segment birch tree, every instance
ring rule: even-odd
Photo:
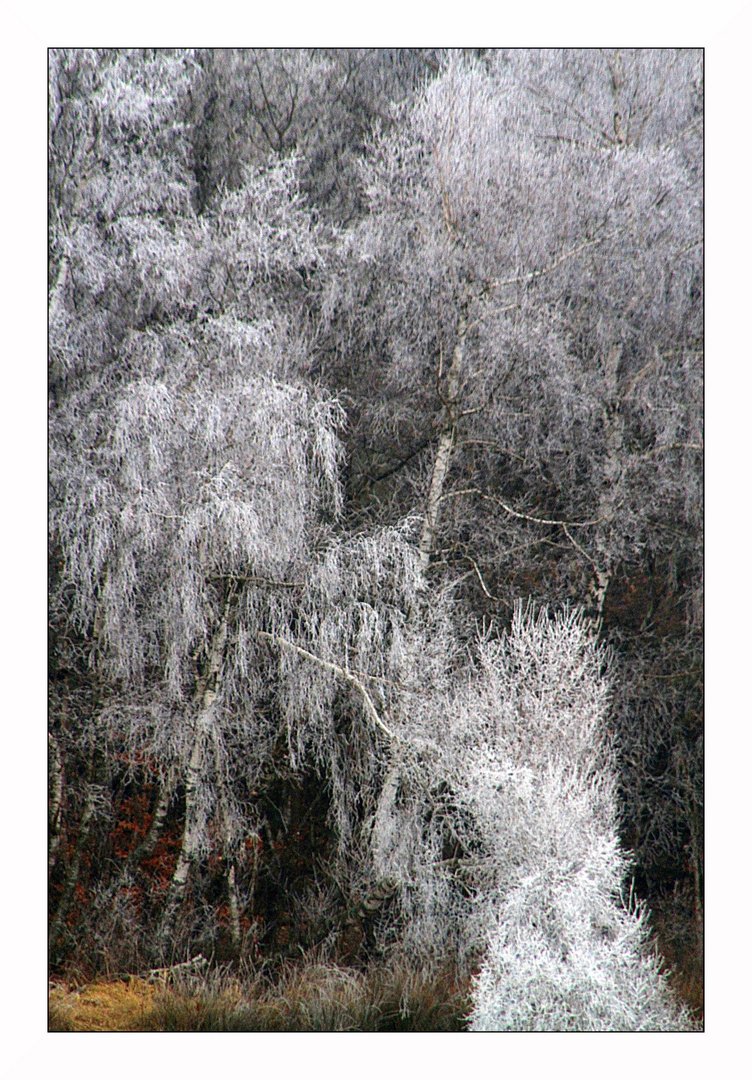
[[[109,888],[113,896],[155,844],[172,801],[183,801],[182,841],[162,906],[158,941],[163,952],[192,937],[185,895],[216,834],[225,872],[232,938],[238,946],[241,896],[238,859],[261,825],[256,793],[282,739],[291,769],[316,768],[331,786],[332,817],[343,857],[351,851],[377,792],[385,742],[393,733],[379,715],[394,686],[440,674],[451,656],[439,603],[425,619],[406,624],[406,613],[421,604],[424,585],[413,546],[393,529],[350,540],[335,534],[342,507],[341,406],[302,378],[308,357],[303,325],[296,318],[305,272],[325,256],[325,241],[299,199],[294,161],[246,171],[243,183],[200,216],[195,214],[179,91],[169,80],[194,64],[191,55],[61,54],[54,57],[51,132],[55,182],[53,251],[62,253],[51,287],[50,531],[56,566],[51,599],[58,642],[72,642],[71,665],[99,687],[88,716],[77,718],[77,743],[105,767],[124,761],[132,778],[149,769],[157,781],[151,828]],[[52,929],[58,936],[80,868],[75,856]],[[79,822],[79,852],[87,843],[92,813],[88,796]],[[137,147],[136,167],[122,156]],[[53,802],[60,798],[55,764]]]
[[[355,402],[349,440],[351,513],[361,522],[421,513],[420,558],[429,575],[460,573],[471,608],[508,617],[520,592],[554,603],[565,597],[585,606],[597,624],[607,615],[624,670],[615,704],[625,767],[622,791],[630,821],[653,819],[655,836],[670,805],[646,779],[658,715],[647,698],[660,702],[663,753],[678,745],[682,709],[692,709],[693,690],[682,704],[672,687],[688,647],[699,660],[702,415],[701,63],[693,51],[517,51],[494,53],[477,64],[454,54],[392,132],[374,138],[362,172],[370,216],[343,239],[340,268],[332,277],[325,300],[332,384],[345,388]],[[678,612],[657,622],[657,599],[634,628],[619,623],[620,605],[638,585],[662,595]],[[693,800],[698,804],[701,783],[696,725],[690,738]]]
[[[537,517],[528,497],[485,505],[503,522],[550,525],[563,520],[559,535],[583,566],[584,586],[593,577],[597,611],[603,609],[598,574],[646,536],[638,520],[647,502],[679,491],[679,473],[671,488],[665,462],[650,474],[645,458],[671,454],[681,424],[689,468],[699,444],[696,385],[692,385],[693,348],[699,340],[700,229],[694,87],[696,55],[635,54],[629,60],[629,78],[639,86],[644,116],[620,141],[606,128],[604,114],[616,98],[611,67],[625,59],[525,52],[496,57],[489,72],[452,58],[440,79],[433,81],[395,134],[374,141],[363,177],[372,213],[344,245],[348,260],[332,283],[327,310],[342,320],[344,340],[357,343],[382,391],[362,406],[372,437],[403,429],[428,452],[424,555],[431,548],[442,502],[494,495],[481,473],[499,473],[495,461],[517,462],[533,498],[547,498]],[[669,377],[680,395],[675,415],[653,416]],[[580,97],[561,103],[556,79],[579,87]],[[463,434],[461,454],[448,454],[452,430]],[[460,482],[450,492],[446,482],[448,457]],[[545,488],[531,474],[544,468]]]

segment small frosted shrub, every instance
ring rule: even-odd
[[[675,1030],[689,1027],[688,1015],[674,1003],[656,958],[648,954],[644,910],[623,905],[620,891],[628,865],[618,841],[615,783],[604,723],[608,689],[600,670],[603,660],[580,617],[568,614],[550,622],[545,614],[535,620],[518,609],[510,636],[501,647],[485,652],[480,696],[488,707],[496,696],[497,724],[485,724],[483,741],[465,760],[465,791],[483,833],[490,860],[496,867],[496,888],[485,896],[488,921],[486,958],[474,983],[471,1027],[476,1030]]]
[[[577,612],[537,616],[518,607],[509,633],[502,640],[483,639],[479,644],[478,661],[437,709],[435,701],[415,712],[412,739],[394,758],[390,840],[379,844],[384,869],[398,885],[405,927],[403,944],[416,954],[439,955],[448,950],[465,962],[485,956],[474,984],[470,1025],[477,1030],[627,1030],[687,1028],[689,1018],[675,1005],[657,960],[648,953],[645,912],[621,901],[629,863],[619,844],[615,769],[605,719],[609,688],[604,672],[606,658],[594,642],[587,623]]]

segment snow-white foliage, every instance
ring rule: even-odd
[[[245,169],[198,213],[186,118],[197,65],[192,52],[65,51],[52,52],[50,68],[50,532],[55,568],[51,598],[54,625],[97,685],[97,704],[80,737],[135,770],[144,762],[187,797],[180,871],[208,852],[219,830],[226,853],[259,826],[252,796],[267,770],[314,768],[326,782],[340,853],[354,879],[392,882],[407,951],[486,955],[475,988],[473,1025],[478,1028],[652,1028],[684,1025],[645,946],[644,918],[619,900],[627,865],[617,841],[613,753],[603,725],[609,689],[586,624],[576,615],[537,618],[518,610],[508,637],[481,637],[475,662],[461,666],[450,582],[441,593],[424,579],[412,523],[348,534],[342,527],[342,403],[308,381],[309,339],[300,311],[300,282],[331,257],[323,233],[300,198],[295,160]],[[374,141],[363,175],[370,217],[342,239],[342,260],[324,298],[322,336],[345,328],[333,349],[385,371],[365,410],[378,433],[421,424],[464,321],[469,343],[453,401],[480,442],[517,454],[528,474],[543,471],[577,519],[599,517],[588,539],[611,558],[640,542],[646,510],[682,491],[696,517],[698,494],[659,453],[699,437],[696,365],[683,337],[693,333],[699,220],[691,54],[678,53],[668,72],[654,54],[598,63],[580,55],[510,53],[483,68],[450,56],[439,78]],[[630,376],[641,452],[627,455],[625,431],[610,422],[620,349]],[[574,452],[588,452],[588,483],[570,485]],[[329,62],[305,70],[311,86],[332,76]],[[290,75],[306,66],[299,56],[276,89],[283,100]],[[179,904],[188,871],[173,878],[172,898]],[[615,100],[627,133],[607,121]],[[579,97],[564,98],[575,65]]]
[[[683,515],[688,499],[698,519],[697,453],[701,445],[700,358],[702,265],[701,57],[697,51],[643,50],[621,52],[522,50],[496,54],[481,66],[454,54],[392,131],[373,140],[362,175],[371,215],[343,238],[342,269],[329,283],[325,309],[370,360],[380,392],[362,403],[363,437],[389,438],[397,429],[419,433],[448,399],[447,377],[463,314],[470,328],[453,403],[469,446],[490,448],[454,458],[461,488],[475,487],[498,471],[498,453],[514,463],[524,487],[514,506],[534,516],[585,523],[569,551],[587,576],[593,565],[611,566],[658,540],[647,523]],[[498,508],[483,557],[502,560],[504,547],[516,547],[536,531]],[[472,521],[478,507],[464,498],[455,513]],[[558,509],[535,514],[543,499]]]
[[[605,720],[608,686],[602,670],[605,659],[592,640],[589,625],[576,613],[534,615],[518,606],[510,633],[501,640],[481,639],[476,667],[463,677],[463,685],[445,697],[439,720],[428,709],[417,712],[418,745],[403,755],[393,833],[383,868],[402,886],[406,946],[428,953],[451,945],[468,955],[484,952],[482,969],[474,984],[472,1024],[477,1029],[629,1029],[686,1027],[688,1018],[675,1005],[655,958],[649,956],[644,913],[622,901],[628,864],[618,842],[615,775]]]
[[[281,300],[282,284],[321,257],[320,238],[298,196],[293,163],[247,171],[240,189],[219,199],[211,215],[196,217],[183,105],[196,70],[191,53],[122,51],[54,52],[50,69],[51,245],[50,340],[50,532],[57,571],[51,597],[53,613],[102,684],[104,700],[88,733],[98,748],[111,744],[131,762],[148,761],[160,774],[190,778],[199,836],[223,794],[225,826],[254,811],[233,806],[233,779],[256,777],[277,735],[269,703],[268,657],[256,631],[277,629],[270,590],[290,591],[304,577],[322,528],[337,520],[341,510],[342,407],[300,379],[306,344]],[[283,605],[283,630],[289,630],[291,604]],[[204,690],[214,696],[204,709]]]
[[[434,598],[430,608],[416,550],[399,529],[384,529],[371,534],[330,542],[311,566],[305,583],[295,596],[274,601],[280,637],[339,667],[339,673],[282,646],[279,656],[279,702],[287,727],[289,752],[293,763],[309,758],[328,772],[340,845],[347,845],[360,818],[375,806],[388,747],[413,737],[412,708],[415,697],[438,692],[445,686],[457,651],[447,599]],[[364,691],[395,737],[391,741],[377,725],[366,704]],[[345,683],[342,672],[352,673],[361,688]],[[284,603],[295,602],[283,612]]]
[[[221,790],[226,818],[253,826],[253,809],[232,802],[239,781],[255,784],[283,730],[292,768],[312,765],[328,776],[340,842],[347,847],[360,814],[376,800],[385,738],[363,711],[364,697],[336,673],[352,670],[379,708],[399,716],[397,685],[434,681],[452,657],[441,604],[428,620],[409,616],[421,604],[423,583],[412,544],[395,529],[339,541],[329,531],[341,512],[342,407],[301,380],[307,348],[290,315],[296,275],[323,259],[321,236],[298,196],[294,162],[247,170],[238,189],[219,196],[200,220],[192,210],[187,146],[180,143],[180,82],[170,88],[170,73],[191,64],[190,56],[56,54],[52,72],[52,145],[59,215],[52,234],[58,269],[51,295],[50,525],[60,567],[53,598],[109,692],[90,737],[126,748],[131,761],[149,760],[162,772],[191,776],[193,826],[200,854]],[[137,88],[149,77],[159,106],[150,125]],[[182,196],[166,205],[165,177]],[[121,193],[111,206],[105,197],[107,182]],[[87,148],[65,163],[68,145]],[[209,671],[214,648],[221,646],[217,670]],[[207,710],[200,695],[207,686],[214,696]],[[138,161],[122,156],[138,145]]]
[[[603,1031],[690,1030],[687,1013],[678,1006],[668,988],[657,957],[648,951],[644,913],[620,907],[613,894],[619,883],[614,880],[615,852],[606,844],[603,850],[591,846],[588,859],[574,868],[533,874],[511,889],[500,904],[497,919],[490,932],[488,952],[474,985],[471,1030],[514,1031]]]

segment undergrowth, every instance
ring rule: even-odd
[[[49,1026],[51,1031],[217,1031],[221,1032],[260,1031],[294,1032],[301,1031],[418,1031],[429,1032],[465,1030],[469,1007],[469,980],[460,980],[449,970],[420,971],[403,963],[373,965],[363,972],[326,963],[305,963],[283,967],[274,978],[260,974],[239,978],[221,970],[199,981],[159,986],[135,977],[127,981],[93,983],[78,989],[53,986],[50,996]]]

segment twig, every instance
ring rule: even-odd
[[[490,593],[484,581],[479,568],[473,558],[465,552],[463,557],[467,559],[471,564],[478,578],[484,593],[492,602],[501,603],[513,610],[513,605],[502,598],[494,596]]]
[[[553,272],[564,262],[591,247],[596,246],[618,235],[619,229],[595,239],[585,241],[577,247],[565,252],[547,267],[500,281],[490,282],[487,288],[496,288],[528,282],[547,275]]]
[[[277,581],[267,578],[252,576],[244,576],[229,574],[220,575],[210,580],[229,581],[235,583],[265,585],[283,588],[303,588],[304,582],[288,581]]]
[[[571,543],[585,558],[589,562],[590,562],[597,571],[598,568],[597,564],[573,538],[568,530],[567,525],[562,525],[563,530]]]

